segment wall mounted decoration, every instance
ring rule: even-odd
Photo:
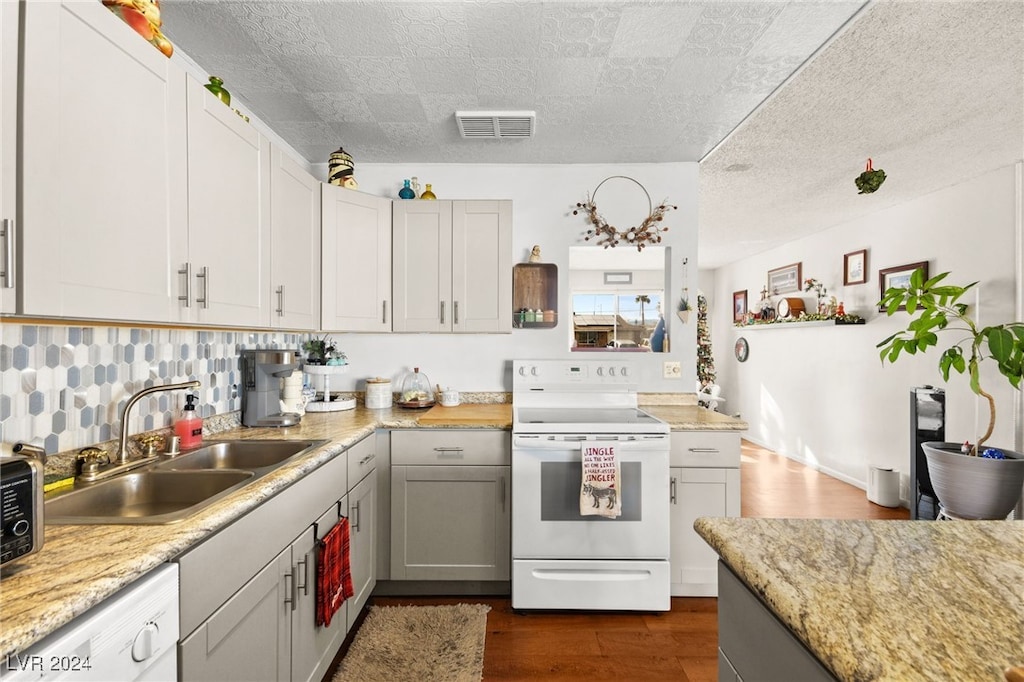
[[[585,242],[595,237],[598,244],[607,248],[616,246],[623,241],[641,251],[648,245],[659,244],[662,240],[661,233],[669,229],[661,224],[667,211],[676,209],[678,207],[664,203],[654,208],[649,194],[642,184],[632,178],[625,176],[610,176],[597,185],[594,191],[585,202],[577,203],[572,215],[578,215],[581,210],[587,215],[587,219],[594,227],[586,232]],[[608,223],[598,212],[596,201],[597,192],[604,183],[613,178],[625,179],[637,184],[646,196],[648,204],[648,215],[639,225],[621,231]]]
[[[801,281],[802,263],[796,263],[775,269],[769,271],[767,286],[772,295],[796,291],[800,291]]]
[[[886,291],[890,288],[908,288],[910,281],[910,277],[913,272],[919,268],[923,269],[923,279],[928,280],[928,261],[924,261],[882,269],[879,272],[879,302],[884,296]],[[879,312],[886,312],[886,307],[879,304]],[[905,305],[901,305],[897,310],[906,310]]]
[[[733,304],[734,322],[742,323],[747,315],[747,290],[739,291],[733,293]]]
[[[844,255],[844,286],[859,284],[863,284],[867,282],[867,249],[861,249]]]
[[[884,171],[880,169],[873,169],[872,163],[872,159],[868,158],[865,171],[860,174],[855,180],[855,184],[859,190],[858,194],[869,194],[875,192],[882,184],[886,180],[886,175]]]
[[[740,362],[745,362],[749,356],[749,345],[747,341],[743,336],[737,339],[734,348],[735,358]]]

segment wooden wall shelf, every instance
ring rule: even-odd
[[[512,312],[514,328],[551,328],[556,326],[558,320],[557,265],[549,263],[520,263],[513,266],[513,307]],[[522,309],[547,311],[551,320],[522,321],[520,313]]]

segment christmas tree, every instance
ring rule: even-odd
[[[715,383],[716,375],[707,316],[707,301],[703,294],[698,294],[697,301],[697,375],[699,384],[703,388]]]

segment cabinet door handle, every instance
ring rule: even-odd
[[[308,553],[297,563],[302,566],[303,584],[296,587],[296,596],[297,594],[297,590],[301,587],[304,596],[308,596],[309,592],[308,559]]]
[[[695,453],[718,453],[721,451],[717,448],[710,448],[704,447],[700,448],[690,447],[688,450]]]
[[[677,504],[677,479],[673,476],[670,480],[670,504]]]
[[[14,228],[15,224],[13,219],[3,218],[0,222],[0,234],[3,238],[4,244],[4,249],[3,270],[0,274],[3,280],[3,288],[14,288],[14,254],[15,250],[14,239]]]
[[[276,310],[279,317],[284,317],[284,301],[285,289],[284,285],[280,285],[276,290],[276,293],[278,297],[278,306]]]
[[[453,324],[457,325],[459,323],[458,314],[458,301],[454,301],[453,306]]]
[[[357,465],[362,466],[366,464],[375,458],[375,453],[371,453],[359,461]]]
[[[443,324],[445,323],[445,302],[443,299],[440,303],[440,323]]]
[[[352,516],[355,520],[352,526],[353,532],[359,532],[359,528],[361,517],[360,506],[361,502],[357,502],[353,507],[351,507],[352,512]]]
[[[387,323],[387,302],[385,299],[382,303],[382,323],[385,324]]]
[[[284,575],[284,577],[288,585],[286,585],[286,596],[284,599],[284,604],[290,604],[293,611],[296,609],[297,593],[295,577],[294,573],[290,572]]]
[[[204,283],[203,290],[203,298],[196,298],[196,302],[201,304],[201,307],[205,309],[209,308],[209,286],[208,267],[203,265],[200,272],[196,274],[196,279],[202,279]]]
[[[439,457],[457,457],[461,458],[463,455],[463,448],[459,447],[435,447],[433,451],[437,452]]]
[[[501,487],[500,490],[500,498],[502,511],[506,510],[505,509],[506,503],[506,479],[503,474],[500,478]]]
[[[188,308],[191,304],[191,264],[187,262],[177,271],[179,275],[184,275],[184,294],[177,297],[179,301],[183,302],[183,307]]]

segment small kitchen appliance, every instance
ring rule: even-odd
[[[512,607],[516,609],[553,609],[661,611],[670,610],[669,523],[670,503],[669,426],[637,407],[637,369],[628,361],[617,359],[612,361],[541,360],[513,361],[512,490]],[[601,497],[584,487],[583,458],[594,452],[614,453],[618,472],[614,497],[605,490]],[[618,506],[616,515],[597,513],[600,507]],[[593,494],[594,510],[590,509],[588,493]]]
[[[241,398],[242,425],[252,427],[284,427],[299,424],[302,415],[291,412],[283,412],[281,408],[282,398],[282,378],[288,377],[301,367],[300,355],[295,351],[269,350],[242,350],[241,355],[241,369],[243,384]]]
[[[19,443],[13,446],[11,454],[0,457],[0,566],[39,551],[43,545],[44,537],[43,503],[44,469],[45,455],[43,449]]]

